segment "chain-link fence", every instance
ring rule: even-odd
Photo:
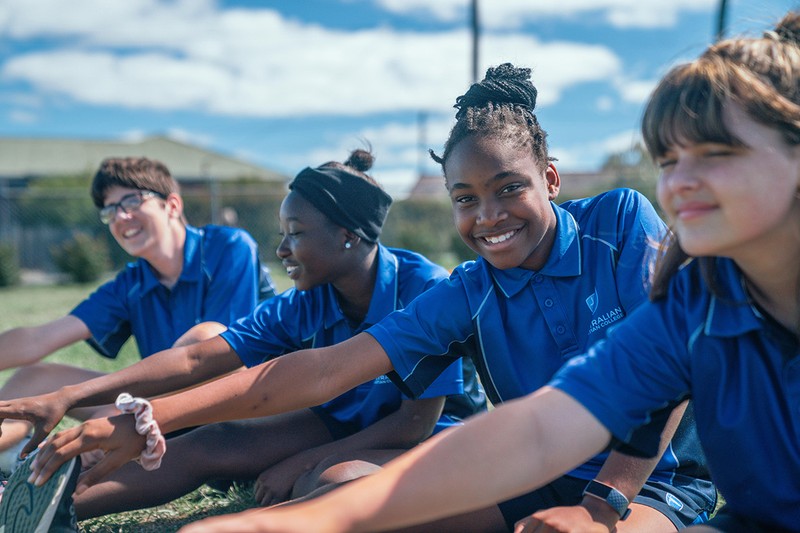
[[[80,233],[106,241],[114,268],[118,268],[131,259],[114,241],[106,226],[101,224],[86,187],[16,187],[0,187],[0,244],[10,244],[15,252],[21,269],[54,272],[53,250]],[[241,227],[249,231],[259,244],[263,261],[276,262],[275,250],[280,242],[278,216],[280,204],[286,193],[285,186],[273,183],[260,184],[228,185],[221,187],[199,186],[183,187],[184,208],[188,222],[196,227],[211,223]],[[399,201],[392,206],[381,240],[387,245],[412,249],[448,266],[475,256],[463,244],[453,228],[449,203]]]

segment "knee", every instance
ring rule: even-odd
[[[323,460],[313,469],[299,478],[295,486],[295,490],[300,493],[305,494],[325,486],[342,484],[373,473],[379,470],[380,466],[366,460],[353,458],[346,454],[335,454]]]
[[[173,347],[181,347],[200,342],[217,336],[227,329],[223,324],[216,322],[211,321],[207,322],[203,322],[192,327],[177,339],[173,345]]]

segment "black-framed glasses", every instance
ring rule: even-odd
[[[147,199],[155,197],[164,198],[161,194],[152,191],[142,190],[123,196],[119,202],[106,205],[98,211],[100,219],[103,224],[109,224],[115,219],[118,209],[121,209],[126,215],[138,209]]]

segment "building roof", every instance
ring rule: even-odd
[[[600,172],[560,172],[561,182],[561,197],[565,199],[594,195],[600,192],[617,186],[617,177],[611,172],[598,171]],[[427,174],[419,177],[407,197],[414,200],[448,200],[448,194],[444,182],[444,178],[440,175],[431,175]]]
[[[24,138],[0,137],[0,178],[22,178],[90,174],[95,172],[104,158],[111,157],[143,156],[161,161],[167,166],[174,177],[179,180],[206,181],[211,179],[226,180],[246,177],[272,181],[287,181],[289,176],[231,157],[161,136],[155,136],[136,141],[115,141],[68,139]]]

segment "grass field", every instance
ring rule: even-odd
[[[249,486],[236,486],[224,494],[205,486],[192,493],[167,505],[145,510],[118,514],[84,521],[79,524],[83,533],[162,533],[173,532],[183,525],[209,515],[236,512],[256,505]],[[94,285],[42,285],[17,287],[0,290],[0,331],[19,326],[39,324],[63,316],[95,288]],[[105,372],[110,372],[131,364],[139,359],[135,344],[130,340],[123,348],[118,359],[111,360],[98,356],[86,343],[80,343],[58,351],[47,358],[46,362],[58,362]],[[292,285],[279,267],[274,267],[273,276],[280,291]],[[0,371],[0,382],[4,382],[13,370]],[[65,424],[75,424],[68,420]]]

